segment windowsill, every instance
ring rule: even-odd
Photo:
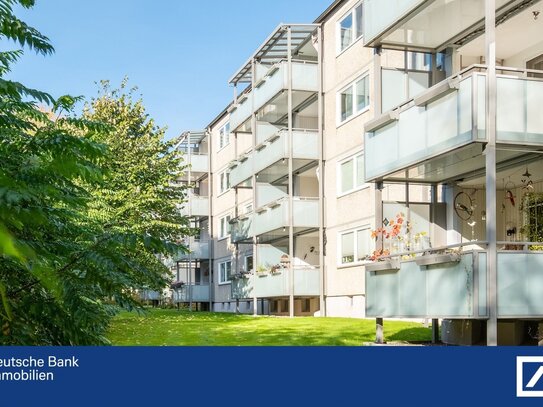
[[[219,286],[223,286],[231,284],[231,281],[227,281],[229,282],[221,282],[223,283],[219,282],[218,284]]]
[[[355,189],[350,190],[346,192],[340,193],[337,196],[338,199],[341,198],[345,197],[352,194],[363,191],[369,188],[370,188],[370,184],[364,184],[364,185]]]
[[[363,109],[352,116],[348,118],[336,125],[337,130],[338,129],[344,125],[348,123],[362,115],[370,110],[370,104]]]
[[[217,239],[218,242],[228,239],[230,237],[228,234],[227,236],[219,237]]]
[[[350,49],[361,40],[363,39],[363,35],[362,35],[356,39],[348,46],[342,50],[337,53],[336,58],[338,58],[348,51]]]

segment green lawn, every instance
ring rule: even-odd
[[[358,346],[373,342],[375,338],[375,321],[343,318],[293,318],[237,315],[231,314],[198,312],[190,313],[185,311],[153,309],[143,315],[132,313],[122,313],[114,319],[108,335],[113,345],[129,346],[133,345],[144,346]],[[432,330],[417,323],[385,321],[385,339],[389,342],[422,341],[430,341]]]

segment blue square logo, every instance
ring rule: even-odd
[[[517,384],[517,397],[543,397],[543,356],[517,356],[517,370],[516,374]]]

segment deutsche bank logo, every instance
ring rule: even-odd
[[[517,380],[517,397],[543,397],[543,356],[517,356],[517,372],[516,376]]]

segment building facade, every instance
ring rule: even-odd
[[[206,171],[191,170],[186,177],[194,186],[185,209],[202,233],[191,241],[191,253],[180,257],[175,266],[179,291],[193,294],[176,297],[179,302],[200,303],[215,311],[263,314],[363,317],[388,318],[424,318],[443,321],[442,338],[451,343],[518,343],[537,326],[543,312],[538,287],[543,287],[543,261],[538,250],[543,236],[541,159],[542,122],[543,19],[538,19],[541,2],[529,0],[499,0],[453,1],[337,0],[314,23],[279,25],[229,80],[235,89],[233,102],[201,132],[188,132],[182,144],[190,161],[207,155]]]

